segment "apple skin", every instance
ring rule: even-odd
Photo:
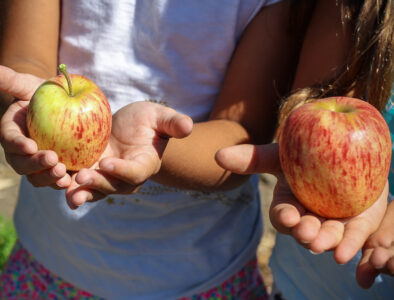
[[[74,91],[73,96],[69,96],[67,81],[65,75],[59,75],[46,81],[36,90],[29,103],[26,121],[29,136],[37,143],[39,150],[52,150],[57,153],[60,161],[66,165],[67,170],[75,171],[92,166],[100,158],[108,143],[111,131],[112,117],[110,106],[105,96],[95,83],[82,75],[70,74]]]
[[[292,191],[297,198],[309,211],[326,218],[344,218],[358,215],[372,205],[381,194],[387,181],[391,158],[392,144],[389,129],[381,114],[371,105],[359,99],[343,97],[330,97],[307,103],[295,109],[286,120],[279,138],[279,152],[281,166],[286,179]]]

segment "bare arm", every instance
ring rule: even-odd
[[[65,166],[59,162],[56,153],[49,151],[38,150],[35,142],[26,136],[25,123],[25,116],[30,98],[43,79],[53,77],[56,73],[60,12],[59,1],[31,0],[6,0],[1,3],[3,11],[2,29],[2,41],[0,51],[0,111],[2,116],[0,130],[0,139],[5,152],[6,159],[17,173],[26,175],[31,183],[37,186],[50,185],[56,188],[68,186],[70,182],[70,177],[66,172]],[[15,97],[18,101],[11,104]]]
[[[376,230],[384,214],[387,203],[387,186],[375,204],[361,214],[345,221],[328,219],[324,220],[307,212],[290,193],[282,176],[280,176],[270,213],[271,222],[281,232],[290,234],[298,241],[302,241],[303,245],[317,254],[334,248],[334,257],[338,263],[344,264],[351,259],[363,245],[370,234]],[[317,5],[306,34],[301,53],[293,88],[302,88],[337,77],[340,69],[345,65],[348,51],[351,45],[351,36],[352,28],[341,22],[340,8],[332,1],[319,1]]]
[[[25,73],[29,73],[43,78],[47,78],[56,74],[59,31],[60,10],[59,1],[33,0],[7,0],[4,5],[6,13],[5,16],[2,42],[2,46],[0,50],[0,64],[10,67],[18,72]]]
[[[59,1],[31,0],[6,0],[1,4],[2,14],[2,34],[0,52],[0,65],[7,66],[18,72],[32,74],[42,78],[49,78],[56,74],[59,25]],[[15,97],[11,95],[0,92],[0,116],[2,116]]]
[[[277,144],[255,146],[245,145],[223,149],[217,153],[216,157],[219,163],[230,170],[244,174],[255,172],[268,172],[276,174],[278,178],[270,211],[270,220],[278,231],[292,235],[298,241],[302,241],[302,245],[317,253],[334,249],[334,257],[338,263],[345,263],[351,259],[363,245],[370,234],[376,230],[384,214],[387,203],[387,186],[375,204],[361,214],[344,222],[338,220],[322,219],[309,213],[296,199],[289,188],[280,169]],[[295,89],[309,86],[337,75],[337,71],[345,62],[347,50],[350,45],[350,31],[341,24],[340,9],[336,6],[334,1],[323,1],[318,2],[304,39],[293,88]]]
[[[350,39],[352,28],[342,23],[339,7],[336,5],[335,1],[318,1],[313,15],[307,30],[303,44],[295,79],[293,83],[293,90],[300,88],[304,88],[312,85],[336,77],[346,61],[348,50],[351,44],[351,39]]]
[[[263,8],[247,28],[234,54],[231,62],[219,96],[210,116],[210,121],[195,124],[192,134],[188,137],[181,140],[171,139],[164,153],[162,168],[154,180],[164,184],[184,188],[190,188],[207,190],[232,188],[247,178],[227,172],[216,164],[214,157],[217,150],[223,147],[249,142],[266,143],[271,142],[277,121],[276,116],[280,97],[288,87],[293,71],[294,63],[292,54],[294,50],[295,42],[287,31],[289,19],[289,2],[285,1],[278,4]]]

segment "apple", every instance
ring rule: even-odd
[[[391,158],[392,146],[389,128],[379,111],[368,103],[359,99],[344,97],[331,97],[304,104],[294,110],[285,121],[279,139],[279,152],[281,166],[286,179],[292,191],[297,198],[309,211],[326,218],[344,218],[358,215],[372,205],[381,194],[387,181]]]
[[[100,158],[108,143],[111,131],[112,117],[110,106],[104,94],[95,83],[82,75],[68,74],[66,66],[62,63],[58,68],[62,74],[48,80],[38,87],[31,99],[28,108],[26,122],[29,137],[36,142],[40,150],[52,150],[56,152],[60,162],[64,163],[68,171],[74,171],[90,167]]]

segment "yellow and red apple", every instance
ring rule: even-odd
[[[59,161],[65,164],[67,169],[74,171],[90,167],[100,158],[108,143],[111,131],[112,117],[110,106],[104,94],[95,83],[82,75],[68,74],[66,67],[62,64],[59,69],[63,75],[59,75],[46,81],[38,87],[30,101],[26,120],[29,136],[37,143],[39,150],[54,150],[58,155]]]
[[[290,187],[297,199],[310,211],[327,218],[343,218],[358,215],[372,205],[381,194],[387,181],[390,164],[392,143],[388,127],[380,112],[368,103],[359,99],[343,97],[331,97],[307,103],[294,110],[286,120],[279,138],[279,144],[280,160],[283,172]]]

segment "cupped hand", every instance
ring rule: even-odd
[[[335,259],[340,265],[348,262],[362,247],[367,239],[378,227],[384,215],[387,204],[388,187],[387,183],[378,200],[368,209],[361,214],[352,218],[344,219],[328,219],[320,217],[310,212],[296,199],[291,190],[280,167],[278,143],[258,146],[250,145],[242,145],[221,149],[216,156],[218,164],[231,171],[242,174],[261,173],[270,173],[278,177],[270,209],[270,221],[279,232],[291,235],[304,247],[310,249],[312,253],[318,254],[326,251],[333,250]]]
[[[142,101],[127,105],[113,115],[111,136],[108,146],[99,162],[91,168],[81,170],[73,176],[72,182],[66,193],[67,202],[71,208],[75,208],[88,201],[95,201],[103,198],[111,194],[129,194],[134,192],[149,178],[157,173],[161,166],[161,158],[168,142],[171,137],[182,138],[190,134],[194,123],[188,116],[181,114],[170,108],[151,102]]]
[[[377,231],[369,237],[363,248],[362,257],[357,267],[356,276],[358,282],[360,286],[367,289],[372,286],[376,277],[381,273],[394,276],[394,202],[390,203],[383,220]]]
[[[66,172],[65,165],[59,162],[57,154],[52,151],[48,151],[38,150],[37,144],[31,139],[27,137],[26,117],[29,101],[37,88],[44,80],[29,74],[18,73],[4,66],[0,66],[0,91],[6,95],[10,95],[16,99],[8,108],[1,119],[0,128],[0,136],[1,144],[4,149],[6,160],[15,171],[21,175],[25,175],[32,184],[37,187],[48,186],[58,189],[67,187],[71,182],[71,178]]]

